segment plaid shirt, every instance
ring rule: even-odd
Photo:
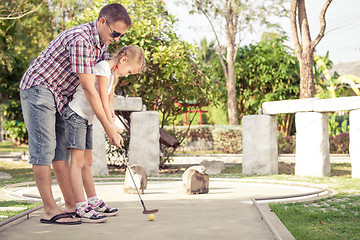
[[[63,107],[67,105],[80,82],[77,73],[82,73],[93,74],[93,68],[96,63],[100,61],[109,59],[108,47],[101,44],[98,32],[96,26],[96,19],[94,21],[68,29],[59,34],[39,56],[31,64],[23,76],[20,83],[20,89],[24,90],[36,85],[43,85],[49,89],[54,95],[58,111],[61,112]]]

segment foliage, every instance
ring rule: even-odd
[[[275,34],[264,34],[264,39],[256,45],[245,46],[239,49],[236,60],[235,68],[237,79],[238,104],[240,111],[240,116],[251,114],[255,114],[261,106],[262,102],[267,101],[291,99],[299,97],[299,67],[296,59],[291,53],[291,49],[284,45],[286,37],[277,38]],[[226,86],[225,82],[221,80],[224,76],[218,59],[214,59],[213,44],[211,41],[207,47],[202,40],[201,48],[198,53],[204,64],[213,66],[210,73],[216,81],[221,94],[217,95],[218,106],[226,106],[227,102],[226,90]],[[288,136],[292,131],[291,126],[293,126],[293,116],[286,116],[283,118],[278,118],[278,123],[281,130],[287,132]]]
[[[239,98],[238,102],[241,115],[255,114],[261,106],[262,102],[279,100],[292,99],[298,98],[299,94],[299,70],[298,63],[295,57],[290,54],[291,50],[283,44],[287,37],[273,38],[263,40],[256,45],[250,45],[240,49],[237,58],[236,70],[237,76],[237,89]]]
[[[360,77],[352,74],[339,75],[335,70],[331,76],[330,70],[328,70],[332,68],[333,64],[331,60],[329,60],[329,53],[328,51],[325,57],[318,56],[314,53],[314,80],[316,85],[315,87],[316,93],[315,97],[326,98],[333,98],[338,97],[344,95],[352,95],[347,87],[349,86],[355,94],[359,96],[360,94],[357,84],[360,83]]]
[[[278,153],[281,154],[291,154],[295,153],[296,144],[295,140],[296,140],[294,136],[286,136],[284,132],[281,131],[277,133],[278,149]]]
[[[170,134],[174,136],[178,139],[183,139],[180,146],[175,152],[197,152],[210,153],[208,152],[217,153],[221,153],[238,154],[242,152],[242,130],[241,126],[227,125],[217,125],[213,126],[209,125],[194,125],[190,127],[188,134],[187,131],[187,126],[181,126],[165,127],[164,129]]]
[[[313,66],[314,73],[315,93],[314,97],[325,98],[333,98],[338,97],[343,94],[347,92],[347,88],[344,88],[344,86],[340,80],[339,75],[336,71],[331,74],[329,69],[331,69],[333,65],[332,61],[329,58],[329,52],[324,56],[325,57],[314,54],[314,68]]]
[[[329,114],[329,136],[333,136],[343,133],[349,132],[349,116],[348,114],[339,116],[337,113],[332,113],[334,114]]]
[[[345,132],[335,135],[329,137],[330,149],[330,153],[337,154],[349,154],[349,134],[348,132]]]
[[[280,16],[284,16],[286,13],[283,0],[245,1],[230,0],[222,1],[204,1],[195,0],[191,1],[192,9],[190,13],[198,12],[204,15],[210,24],[217,42],[217,54],[226,84],[226,93],[229,123],[232,125],[239,125],[238,107],[237,104],[236,77],[237,73],[234,73],[236,66],[235,58],[242,39],[241,34],[245,36],[247,31],[251,32],[254,25],[257,24],[265,25],[269,28],[279,28],[277,24],[273,24],[269,22],[269,16],[275,15]],[[226,36],[226,44],[222,43],[221,35]],[[182,1],[186,4],[190,4],[186,1]],[[238,39],[237,35],[241,35]]]
[[[117,90],[124,92],[128,96],[133,96],[142,97],[144,103],[149,110],[155,110],[160,112],[162,117],[161,122],[162,126],[170,123],[178,115],[187,111],[186,107],[176,106],[175,102],[186,103],[195,103],[201,106],[206,105],[215,93],[217,89],[213,85],[211,79],[204,74],[206,69],[202,67],[199,63],[195,54],[195,46],[183,41],[175,34],[174,27],[175,19],[165,11],[163,2],[154,0],[148,1],[139,0],[133,1],[121,1],[124,6],[133,20],[133,26],[119,42],[110,46],[111,53],[115,53],[120,48],[126,45],[135,45],[141,47],[144,51],[147,64],[147,70],[145,74],[140,76],[130,76],[126,78],[120,78],[119,84]],[[71,24],[74,25],[95,19],[102,5],[117,1],[104,2],[100,0],[95,2],[94,7],[85,12],[83,15],[75,19]]]
[[[27,141],[27,134],[21,111],[19,96],[19,83],[22,76],[29,64],[47,45],[53,37],[56,32],[53,27],[53,21],[48,5],[39,0],[33,0],[27,2],[23,7],[24,12],[30,5],[41,6],[38,10],[19,19],[8,19],[0,20],[0,59],[2,66],[0,69],[0,89],[2,109],[2,114],[4,118],[4,128],[8,130],[11,137],[21,143]],[[24,2],[20,0],[15,2]]]

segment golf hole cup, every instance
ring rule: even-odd
[[[150,214],[148,218],[150,222],[151,221],[154,221],[155,219],[155,215],[154,214]]]

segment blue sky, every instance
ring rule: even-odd
[[[329,50],[330,58],[335,64],[347,62],[360,61],[360,0],[333,0],[327,11],[326,17],[327,25],[325,35],[316,48],[317,55],[325,55]],[[178,22],[176,26],[176,30],[181,37],[188,42],[197,43],[205,37],[209,40],[215,39],[214,35],[208,22],[204,16],[200,15],[189,15],[187,8],[183,5],[180,6],[175,4],[176,0],[165,0],[169,12],[178,18]],[[307,8],[307,14],[309,22],[312,39],[315,39],[319,31],[320,23],[319,18],[319,14],[325,0],[305,0]],[[294,45],[291,36],[290,19],[281,19],[279,22],[288,35],[289,39],[288,45],[293,48]],[[262,29],[253,34],[247,34],[242,43],[244,45],[251,43],[258,42],[261,37]]]

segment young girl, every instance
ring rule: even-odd
[[[76,216],[81,218],[81,222],[104,222],[108,218],[105,216],[113,216],[118,213],[118,209],[108,207],[102,200],[97,197],[94,184],[91,167],[93,162],[92,155],[92,122],[95,115],[85,95],[85,91],[79,85],[72,100],[64,111],[64,115],[67,125],[66,130],[67,146],[71,153],[70,174],[70,179],[76,202]],[[96,77],[95,85],[99,93],[103,108],[110,123],[114,124],[115,114],[113,108],[114,89],[118,81],[119,76],[127,76],[133,74],[137,74],[143,72],[145,67],[145,63],[143,51],[139,47],[131,46],[127,46],[122,48],[116,56],[110,60],[97,63],[94,68],[94,73]],[[88,199],[86,201],[83,188],[85,191]]]

